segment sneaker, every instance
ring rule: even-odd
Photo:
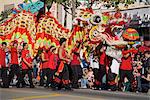
[[[2,86],[2,88],[9,88],[9,86]]]
[[[87,86],[83,86],[80,88],[84,89],[87,89]]]

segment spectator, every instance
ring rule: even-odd
[[[147,74],[146,67],[147,69],[150,65],[150,51],[145,51],[144,56],[144,57],[142,60],[143,64],[142,67],[143,65],[142,74],[144,74],[146,75]]]
[[[87,72],[88,81],[88,85],[91,90],[94,84],[94,77],[92,68],[90,66],[88,73]]]
[[[146,51],[144,54],[145,58],[144,56],[143,63],[143,68],[144,66],[143,70],[144,70],[142,74],[143,74],[142,77],[141,83],[142,85],[142,92],[148,92],[148,90],[150,87],[150,51]]]
[[[147,69],[147,75],[142,75],[142,92],[147,93],[150,88],[150,67],[148,68]]]
[[[99,74],[100,76],[99,67],[99,61],[98,56],[94,56],[94,57],[91,62],[90,66],[92,67],[94,76],[94,89],[98,90],[100,85]]]
[[[87,88],[88,82],[88,69],[87,68],[83,70],[83,76],[81,80],[81,88]]]
[[[136,54],[135,57],[133,64],[134,66],[134,75],[136,79],[137,83],[137,91],[140,92],[141,92],[142,88],[141,87],[141,80],[142,68],[141,55],[140,54]]]

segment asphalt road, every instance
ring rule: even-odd
[[[17,88],[13,87],[8,89],[0,88],[0,100],[150,100],[149,94],[131,93],[119,92],[105,91],[101,91],[86,89],[79,89],[71,91],[67,91],[63,90],[59,91],[52,91],[51,89],[47,89],[42,87],[38,87],[33,89],[29,88]]]

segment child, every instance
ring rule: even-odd
[[[87,88],[88,82],[88,78],[87,80],[88,76],[88,69],[87,68],[83,70],[83,78],[81,80],[81,88]]]
[[[89,88],[92,88],[94,84],[94,77],[93,72],[91,67],[90,67],[87,75],[88,83]]]

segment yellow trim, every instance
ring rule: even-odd
[[[38,95],[34,96],[24,97],[13,99],[14,100],[29,100],[36,99],[45,98],[54,97],[63,96],[61,94],[53,93],[55,94],[43,95]]]

